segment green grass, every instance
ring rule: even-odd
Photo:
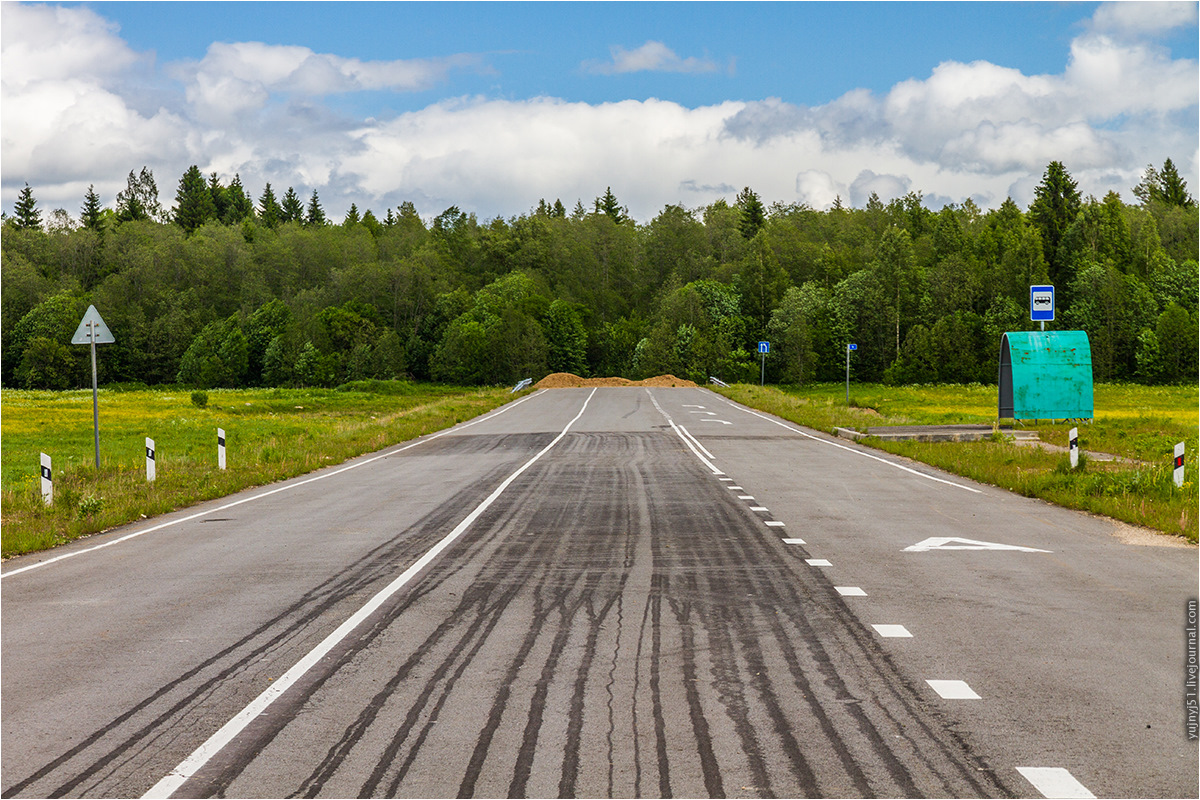
[[[113,388],[99,391],[101,469],[95,469],[91,392],[3,391],[0,395],[0,516],[0,548],[4,557],[46,548],[101,530],[343,462],[352,457],[451,426],[502,405],[514,396],[505,389],[470,389],[399,382],[366,382],[330,390],[211,390],[206,408],[193,405],[190,389]],[[40,496],[39,452],[45,452],[53,458],[54,504],[45,507]],[[157,479],[153,484],[146,482],[144,438],[155,439]],[[226,430],[227,470],[217,469],[217,427]]]
[[[1075,509],[1087,511],[1197,541],[1197,469],[1200,393],[1196,387],[1151,387],[1132,385],[1096,385],[1094,391],[1095,421],[1088,423],[1058,421],[1025,421],[1021,426],[1038,432],[1042,441],[1066,447],[1070,427],[1078,427],[1081,450],[1112,454],[1125,460],[1107,463],[1087,458],[1082,469],[1070,470],[1066,455],[1014,444],[1001,436],[989,441],[966,443],[885,442],[870,438],[864,443],[971,478]],[[741,384],[716,391],[745,404],[809,427],[830,432],[837,426],[863,431],[875,426],[957,424],[990,424],[996,421],[996,387],[976,385],[938,385],[893,387],[875,384],[851,385],[851,407],[845,405],[845,384],[824,384],[782,389]],[[1184,486],[1177,490],[1172,481],[1174,444],[1184,441],[1188,460]]]

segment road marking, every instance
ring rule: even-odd
[[[719,479],[720,481],[724,481],[731,482],[732,480],[731,478],[727,477],[720,477]],[[739,489],[742,487],[735,487]]]
[[[835,586],[835,588],[841,596],[867,596],[867,593],[859,587],[855,586]]]
[[[890,638],[912,638],[912,634],[902,625],[894,624],[873,624],[872,626],[881,637]]]
[[[146,528],[91,547],[61,554],[36,563],[11,570],[0,575],[0,579],[7,578],[57,562],[118,544],[143,535],[228,510],[233,507],[252,502],[318,481],[323,480],[400,453],[427,442],[489,420],[547,391],[543,389],[520,399],[484,416],[422,438],[408,444],[329,472],[281,486],[250,497],[238,500],[213,508]]]
[[[770,510],[766,507],[762,506],[749,506],[749,510],[757,512],[767,512]]]
[[[1031,783],[1045,798],[1094,798],[1095,796],[1066,769],[1055,767],[1016,767],[1017,771]]]
[[[693,414],[699,414],[715,416],[717,412],[707,411],[696,411],[694,410],[687,412]]]
[[[782,541],[784,544],[795,545],[803,545],[807,543],[803,540],[798,538],[783,538]]]
[[[702,405],[690,404],[683,404],[683,408],[690,408],[703,409],[706,407]]]
[[[981,490],[970,487],[918,471],[905,466],[857,449],[836,443],[807,433],[793,426],[747,408],[725,398],[721,397],[728,405],[777,425],[812,440],[862,456],[926,479],[958,488],[974,493],[981,494]]]
[[[731,485],[727,487],[727,488],[731,490],[738,491],[744,491],[744,488],[740,486],[735,485]]]
[[[981,697],[971,689],[965,681],[959,680],[926,680],[927,684],[944,699],[981,699]]]
[[[781,521],[771,520],[765,521],[765,525],[773,527],[785,527],[785,524]]]
[[[701,442],[685,428],[681,424],[678,428],[707,458],[712,459],[714,458],[713,454],[706,449]]]
[[[915,544],[904,548],[902,552],[926,552],[932,550],[999,550],[1044,553],[1050,553],[1051,551],[1019,546],[979,541],[955,537],[932,537]]]
[[[830,561],[823,559],[817,559],[806,559],[806,563],[811,566],[818,567],[823,567],[832,566]]]
[[[680,426],[677,426],[672,419],[662,408],[648,387],[644,390],[650,398],[654,406],[664,417],[668,422],[674,432],[682,439],[685,444],[711,471],[715,475],[724,475],[724,472],[715,466],[709,459],[702,455],[698,447],[699,443],[693,444],[689,437],[682,432]]]
[[[476,521],[516,479],[566,436],[569,430],[583,414],[596,391],[594,387],[578,413],[550,443],[509,476],[444,538],[377,594],[234,717],[147,792],[144,798],[166,798],[179,788],[261,714],[290,687],[419,573]]]
[[[738,495],[738,499],[743,500],[754,500],[754,497],[750,495]]]
[[[728,425],[732,425],[732,423],[728,421],[720,419],[713,419],[705,418],[700,420],[700,422],[713,422]]]

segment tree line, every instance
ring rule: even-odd
[[[109,209],[90,186],[77,217],[59,208],[45,218],[28,184],[3,222],[0,379],[4,386],[60,389],[87,385],[87,350],[69,343],[87,305],[95,304],[117,340],[100,357],[101,382],[181,383],[198,387],[331,386],[354,380],[406,377],[466,384],[506,384],[556,371],[638,378],[667,372],[696,380],[753,381],[759,376],[758,341],[771,341],[767,380],[794,384],[841,379],[846,343],[858,344],[852,367],[855,379],[899,383],[996,381],[1000,335],[1029,328],[1029,286],[1046,283],[1056,286],[1057,328],[1088,331],[1096,380],[1168,383],[1197,381],[1198,208],[1170,159],[1159,168],[1147,167],[1128,204],[1116,193],[1084,198],[1062,162],[1050,162],[1027,210],[1009,200],[986,212],[971,201],[931,211],[918,191],[885,203],[874,195],[858,210],[839,203],[822,212],[801,204],[764,204],[752,189],[694,210],[670,204],[646,224],[635,222],[609,188],[590,205],[541,201],[527,214],[481,221],[453,205],[426,223],[408,201],[380,217],[351,205],[340,224],[329,220],[315,191],[304,201],[290,186],[279,198],[269,183],[254,202],[237,176],[227,183],[192,166],[180,179],[172,208],[163,209],[151,170],[133,172]]]

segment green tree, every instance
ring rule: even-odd
[[[220,220],[224,223],[230,225],[238,224],[254,217],[254,207],[240,180],[240,175],[236,174],[224,192],[225,202],[225,209],[220,214]]]
[[[293,187],[289,187],[281,202],[280,222],[294,222],[303,223],[305,218],[303,204]]]
[[[327,223],[326,216],[320,203],[317,191],[314,189],[308,205],[304,222],[306,225],[314,227],[323,226]]]
[[[1174,303],[1170,303],[1158,317],[1155,333],[1160,354],[1160,362],[1162,366],[1161,377],[1166,383],[1196,383],[1198,354],[1197,347],[1197,319],[1195,314],[1190,315],[1185,309]]]
[[[94,185],[90,185],[85,196],[85,202],[81,212],[80,220],[83,227],[98,233],[102,232],[102,209],[99,198],[94,189]]]
[[[127,187],[116,196],[117,220],[121,222],[136,221],[161,221],[163,214],[159,202],[157,185],[151,170],[143,165],[139,173],[130,172],[127,179]]]
[[[15,214],[14,223],[17,228],[25,230],[41,230],[41,214],[37,207],[37,202],[28,183],[24,187],[19,194],[15,206]]]
[[[1042,181],[1035,189],[1035,199],[1030,208],[1030,217],[1040,232],[1051,283],[1066,286],[1073,276],[1067,270],[1067,265],[1060,251],[1060,246],[1067,231],[1074,222],[1082,205],[1076,182],[1071,177],[1061,162],[1053,160],[1048,166]]]
[[[189,235],[203,225],[217,217],[217,212],[210,187],[196,165],[191,165],[181,178],[176,196],[176,205],[173,215],[174,221]]]
[[[352,203],[344,218],[343,225],[344,227],[348,227],[357,224],[361,222],[361,217],[359,212],[355,203]]]
[[[258,215],[263,225],[269,228],[274,228],[283,218],[283,211],[276,199],[270,183],[268,181],[258,203]]]
[[[1160,172],[1151,165],[1144,171],[1142,180],[1132,191],[1145,206],[1156,202],[1182,208],[1192,208],[1197,204],[1188,192],[1186,181],[1180,176],[1176,167],[1171,159],[1167,157]]]
[[[77,387],[83,382],[78,360],[70,350],[70,346],[59,341],[39,336],[30,340],[22,355],[20,364],[17,370],[17,379],[26,389],[42,389],[59,391]]]
[[[766,211],[758,195],[747,186],[737,195],[736,204],[740,212],[738,227],[743,239],[750,240],[754,238],[766,223]]]
[[[577,312],[565,301],[558,299],[551,303],[543,324],[544,331],[547,342],[547,368],[552,372],[566,372],[583,376],[587,376],[587,334]]]

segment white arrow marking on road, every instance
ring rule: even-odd
[[[999,550],[1029,552],[1047,553],[1051,551],[1019,546],[979,541],[955,537],[932,537],[905,548],[902,552],[924,552],[932,550]]]

